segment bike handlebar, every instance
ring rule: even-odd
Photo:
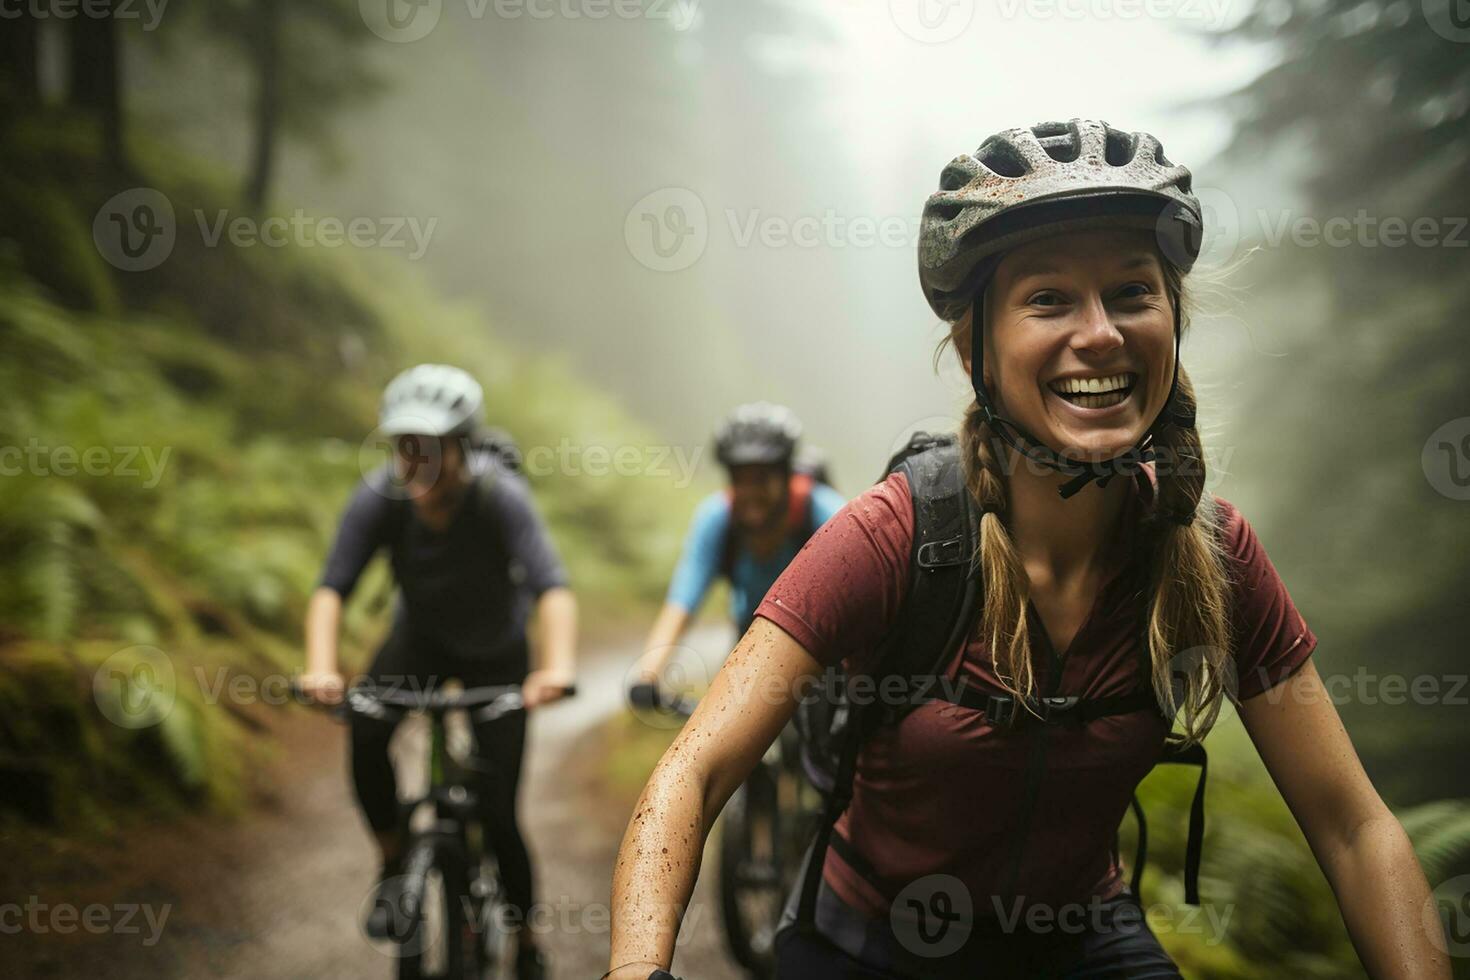
[[[645,682],[631,686],[629,690],[629,700],[633,708],[639,709],[670,712],[688,718],[694,711],[697,701],[682,694],[672,694],[664,692],[657,684]]]
[[[345,692],[343,702],[334,713],[343,714],[351,713],[373,718],[416,711],[437,715],[456,710],[468,710],[475,721],[490,721],[515,711],[525,710],[521,685],[509,684],[470,688],[458,691],[428,690],[408,690],[397,688],[354,687]],[[563,689],[563,697],[575,696],[576,685],[569,685]],[[293,682],[293,691],[300,695],[301,688]]]

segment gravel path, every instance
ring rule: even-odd
[[[250,980],[393,977],[391,948],[370,944],[358,930],[359,914],[375,877],[372,849],[354,807],[345,767],[345,732],[324,716],[294,711],[278,725],[279,758],[263,779],[267,787],[261,804],[236,821],[188,817],[164,826],[140,827],[85,846],[4,836],[4,854],[26,845],[32,849],[0,871],[0,905],[20,907],[20,931],[9,928],[17,915],[0,916],[0,959],[5,977],[105,977],[109,980]],[[543,927],[556,978],[596,978],[607,968],[610,870],[628,815],[628,802],[599,799],[595,748],[603,722],[622,709],[623,674],[637,649],[623,646],[584,655],[577,697],[534,714],[521,800],[522,821],[536,862]],[[698,980],[736,980],[742,976],[725,954],[715,895],[713,854],[686,916],[676,969]],[[696,634],[690,644],[712,666],[729,646],[723,631]],[[414,759],[424,733],[405,728],[394,747],[404,760]]]

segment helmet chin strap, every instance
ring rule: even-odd
[[[981,308],[984,292],[981,288],[971,305],[971,379],[976,398],[986,422],[1005,444],[1035,462],[1070,477],[1057,491],[1063,499],[1071,498],[1092,481],[1104,488],[1117,474],[1135,474],[1142,464],[1158,458],[1154,446],[1156,434],[1169,426],[1192,428],[1196,421],[1195,412],[1181,410],[1173,404],[1178,384],[1179,356],[1182,328],[1180,311],[1176,300],[1174,315],[1174,366],[1169,393],[1161,412],[1135,445],[1121,453],[1102,461],[1084,462],[1064,458],[1016,424],[998,415],[983,382],[983,329]]]

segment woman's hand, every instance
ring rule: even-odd
[[[555,668],[536,670],[526,676],[522,684],[522,697],[526,708],[530,709],[559,700],[574,686],[575,676],[571,671]]]
[[[342,675],[336,671],[304,673],[297,678],[296,686],[304,696],[314,703],[326,705],[336,705],[342,702],[345,690],[345,681]]]

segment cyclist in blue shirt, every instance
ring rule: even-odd
[[[715,438],[717,457],[729,474],[729,489],[710,495],[697,507],[664,605],[654,625],[634,679],[635,704],[643,700],[638,691],[655,685],[717,575],[724,575],[731,584],[731,617],[739,633],[746,631],[763,596],[813,533],[846,503],[840,494],[795,462],[802,425],[786,407],[762,402],[738,406],[720,427]]]

